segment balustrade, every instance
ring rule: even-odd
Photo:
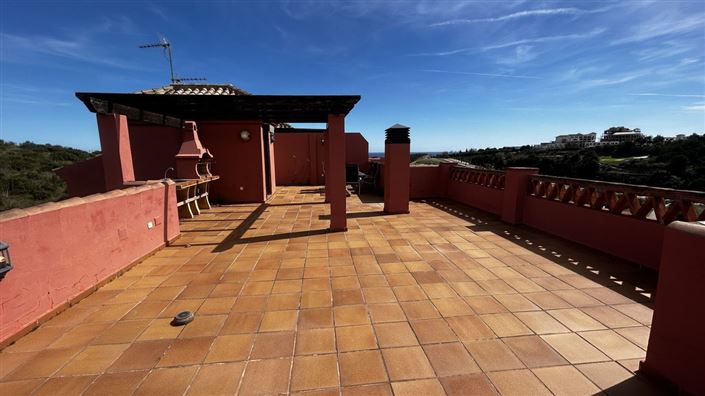
[[[656,221],[662,224],[667,224],[677,220],[692,222],[705,220],[705,192],[678,190],[637,185],[539,175],[530,177],[530,195],[532,196],[582,207],[606,211],[616,214],[630,216],[636,218]]]

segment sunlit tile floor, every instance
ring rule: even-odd
[[[219,206],[183,223],[181,238],[10,346],[0,353],[0,395],[219,394],[394,394],[398,395],[539,394],[659,394],[650,383],[633,374],[645,353],[652,315],[651,300],[656,278],[610,256],[525,228],[508,226],[482,212],[446,201],[432,200],[411,203],[411,214],[383,216],[380,200],[372,196],[348,197],[348,232],[328,234],[328,209],[318,187],[283,187],[265,204]],[[195,321],[183,327],[170,327],[171,317],[183,310],[195,311]]]

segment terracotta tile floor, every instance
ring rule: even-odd
[[[378,198],[351,196],[348,201],[348,233],[327,233],[328,209],[317,187],[283,187],[265,204],[220,206],[182,224],[182,236],[173,246],[161,250],[0,353],[0,395],[43,394],[295,394],[313,392],[324,394],[592,394],[603,390],[610,394],[658,394],[651,384],[633,374],[643,356],[649,333],[654,277],[609,256],[521,227],[510,227],[481,212],[446,201],[412,202],[409,215],[384,216]],[[183,327],[170,327],[170,318],[181,310],[194,310],[197,319]]]

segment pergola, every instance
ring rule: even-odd
[[[347,230],[346,215],[345,169],[345,117],[360,99],[360,95],[154,95],[139,93],[99,93],[77,92],[76,96],[83,102],[90,111],[99,114],[116,114],[125,116],[130,120],[146,122],[168,126],[182,128],[186,120],[213,120],[246,121],[258,120],[264,123],[276,124],[287,123],[327,123],[324,134],[325,172],[325,195],[331,209],[330,230],[335,231]]]

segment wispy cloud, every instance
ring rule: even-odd
[[[90,42],[83,38],[58,38],[42,36],[20,36],[3,33],[0,33],[0,39],[3,43],[3,58],[7,61],[13,61],[19,63],[25,63],[31,60],[32,56],[46,56],[62,58],[79,62],[130,70],[143,70],[143,68],[124,60],[112,58],[105,55],[102,51],[98,51]]]
[[[452,50],[436,52],[425,52],[421,53],[409,54],[409,56],[439,56],[437,57],[447,56],[474,51],[479,50],[476,48],[462,48],[460,49]]]
[[[463,71],[440,70],[438,69],[422,69],[421,72],[437,73],[452,74],[467,75],[487,77],[517,78],[518,79],[542,79],[542,77],[535,76],[517,75],[508,74],[492,73],[469,72]]]
[[[55,101],[39,99],[32,98],[18,97],[5,96],[1,96],[0,101],[4,103],[14,103],[24,105],[30,105],[53,106],[58,106],[63,107],[72,105],[73,103],[62,101]]]
[[[609,78],[593,79],[589,79],[581,81],[579,85],[580,88],[590,88],[608,86],[622,84],[636,79],[641,77],[643,73],[635,73],[635,74],[620,76],[622,77]]]
[[[705,15],[700,14],[696,14],[688,16],[674,13],[670,14],[659,13],[654,17],[634,25],[625,33],[625,37],[612,41],[610,45],[619,45],[644,41],[659,37],[686,33],[698,29],[702,32],[703,26],[705,23]]]
[[[518,40],[507,42],[489,45],[482,47],[482,50],[485,51],[504,48],[521,45],[539,43],[568,40],[575,40],[591,38],[599,35],[606,31],[604,28],[597,28],[585,33],[578,33],[562,35],[544,36]]]
[[[535,47],[528,45],[519,45],[514,48],[513,53],[509,56],[500,58],[495,61],[500,64],[511,65],[515,65],[523,63],[528,62],[536,58],[539,54],[532,50]]]
[[[157,5],[151,2],[146,2],[147,5],[146,9],[153,14],[161,19],[165,21],[170,21],[170,19],[165,10]]]
[[[669,40],[656,46],[647,48],[639,49],[632,52],[636,57],[638,61],[645,62],[664,59],[689,52],[694,50],[694,49],[691,43],[686,43],[678,41]]]
[[[698,112],[702,112],[705,111],[705,103],[694,103],[694,104],[687,106],[683,107],[683,110],[690,111]]]
[[[560,8],[538,9],[520,11],[495,17],[468,19],[458,19],[448,20],[431,24],[430,27],[437,27],[468,24],[483,23],[502,22],[529,17],[544,16],[567,15],[577,15],[604,12],[612,7],[608,7],[592,10],[588,10],[569,7],[571,8]]]
[[[408,56],[427,56],[436,57],[449,56],[463,53],[479,51],[486,51],[511,47],[516,46],[524,46],[524,54],[526,56],[531,47],[525,45],[531,44],[569,40],[574,40],[591,38],[603,33],[606,30],[603,28],[598,28],[586,33],[579,33],[563,35],[545,36],[492,44],[481,47],[471,47],[435,52],[426,52],[410,54]]]
[[[695,98],[705,98],[705,94],[680,94],[658,93],[652,93],[649,92],[645,93],[631,93],[627,95],[633,96],[637,96],[658,97],[672,97]]]

